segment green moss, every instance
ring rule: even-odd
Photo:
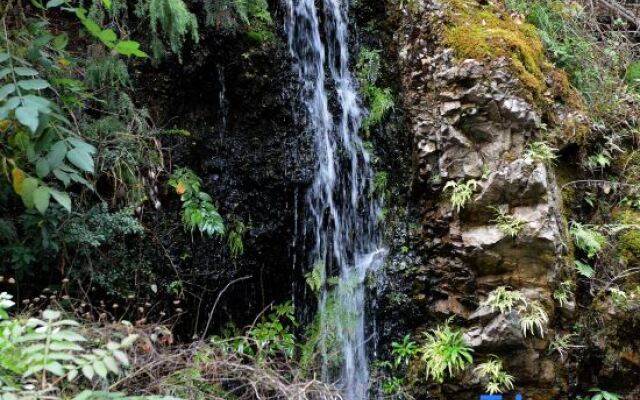
[[[543,45],[534,27],[526,23],[517,23],[506,14],[500,15],[499,10],[492,6],[480,6],[475,0],[451,0],[452,11],[450,15],[451,25],[445,29],[444,42],[455,50],[457,56],[462,58],[489,59],[504,57],[509,59],[514,70],[524,85],[535,92],[540,94],[546,88],[543,71],[546,61]]]
[[[631,229],[626,231],[619,236],[618,241],[618,254],[628,263],[637,263],[640,259],[640,230],[635,229]]]
[[[447,0],[450,7],[447,26],[444,33],[444,43],[453,48],[458,58],[493,59],[504,57],[509,60],[512,70],[534,97],[540,99],[543,93],[550,91],[553,96],[574,107],[580,107],[581,101],[580,97],[571,86],[564,72],[555,68],[547,59],[544,46],[535,26],[525,22],[514,20],[505,10],[494,4],[482,5],[476,0]]]

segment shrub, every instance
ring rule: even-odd
[[[441,384],[447,376],[453,377],[473,362],[472,353],[473,351],[465,342],[461,331],[450,326],[450,320],[443,325],[441,325],[429,332],[424,333],[425,341],[420,347],[421,359],[425,364],[427,377],[432,379]]]

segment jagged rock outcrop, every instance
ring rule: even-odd
[[[556,92],[553,73],[546,77],[546,91],[537,94],[522,82],[508,59],[501,57],[482,59],[465,59],[442,43],[442,33],[446,26],[450,4],[425,1],[424,8],[411,15],[407,14],[398,35],[404,103],[413,137],[414,180],[413,191],[420,205],[423,243],[417,265],[404,275],[410,276],[412,302],[423,308],[423,324],[415,326],[418,330],[428,328],[450,315],[467,328],[466,340],[475,348],[477,360],[488,354],[501,355],[508,371],[515,376],[517,388],[533,400],[556,398],[567,391],[568,383],[562,365],[547,353],[556,320],[571,314],[573,302],[564,302],[562,312],[552,296],[565,271],[564,264],[568,240],[561,213],[562,206],[553,166],[527,155],[527,145],[542,139],[546,131],[563,131],[584,123],[583,114]],[[504,316],[481,305],[490,291],[502,286],[520,290],[528,300],[540,302],[550,319],[537,335],[523,335],[520,325],[520,315],[514,310]],[[428,391],[435,398],[476,399],[482,389],[470,371],[464,378]],[[473,181],[474,192],[470,201],[458,212],[451,204],[444,186],[451,181],[462,183]],[[495,221],[497,210],[524,221],[524,229],[513,237],[503,232]]]

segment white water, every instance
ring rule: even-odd
[[[320,26],[318,14],[313,0],[292,0],[288,25],[289,46],[301,84],[301,97],[306,109],[308,127],[313,135],[318,163],[312,186],[306,196],[308,212],[307,232],[313,235],[314,244],[309,256],[310,269],[318,265],[322,266],[323,287],[319,296],[319,311],[324,335],[327,339],[321,343],[324,359],[323,374],[326,381],[338,381],[346,400],[358,400],[367,398],[369,379],[367,355],[366,292],[364,283],[367,273],[381,264],[385,251],[381,248],[377,225],[381,205],[370,193],[372,174],[369,157],[358,134],[363,114],[349,66],[347,0],[322,0],[323,33]],[[338,284],[333,289],[327,283],[327,278],[338,275]],[[336,106],[329,108],[329,98],[335,98]],[[326,90],[331,85],[331,94]]]

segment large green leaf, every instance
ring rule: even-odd
[[[38,182],[35,178],[29,177],[22,182],[20,194],[24,204],[28,208],[33,208],[34,204],[34,192],[38,186]]]
[[[39,122],[38,119],[38,110],[28,106],[21,106],[16,109],[15,114],[16,119],[23,125],[28,127],[34,134],[38,127]]]
[[[7,67],[0,69],[0,79],[4,79],[5,77],[11,73],[12,69],[8,67]]]
[[[15,74],[19,75],[20,76],[36,76],[38,75],[38,71],[32,68],[28,67],[15,67],[14,70]]]
[[[114,50],[123,55],[127,56],[131,56],[131,55],[142,58],[148,57],[147,53],[139,49],[140,44],[138,42],[129,40],[125,40],[117,43]]]
[[[116,34],[113,30],[109,29],[106,29],[101,31],[99,35],[99,39],[104,42],[108,42],[112,46],[117,39],[117,35]]]
[[[69,212],[71,211],[71,201],[70,197],[68,193],[59,191],[54,189],[50,189],[51,194],[56,201],[64,208]]]
[[[77,147],[67,152],[66,156],[69,161],[74,165],[84,171],[92,173],[94,172],[94,161],[90,153],[83,149]]]
[[[50,165],[47,159],[45,158],[39,158],[37,162],[36,163],[36,172],[39,178],[43,179],[44,178],[50,173]]]
[[[4,62],[10,58],[10,55],[8,53],[4,52],[0,52],[0,63]]]
[[[57,7],[65,3],[65,0],[49,0],[46,5],[46,8],[52,8]]]
[[[8,96],[14,92],[16,88],[14,84],[11,83],[0,87],[0,101],[2,101]]]
[[[51,169],[55,169],[63,162],[67,152],[67,147],[64,141],[58,141],[52,145],[47,155],[48,162]]]
[[[51,196],[49,188],[46,186],[39,186],[34,190],[33,195],[34,206],[41,214],[45,214],[45,213],[49,206],[50,200],[50,196]]]
[[[40,90],[48,88],[50,85],[46,80],[40,79],[32,79],[28,80],[22,80],[17,82],[18,86],[26,90]]]
[[[0,107],[0,119],[7,119],[10,111],[14,109],[20,105],[20,99],[17,97],[11,97],[6,101],[4,106]]]

